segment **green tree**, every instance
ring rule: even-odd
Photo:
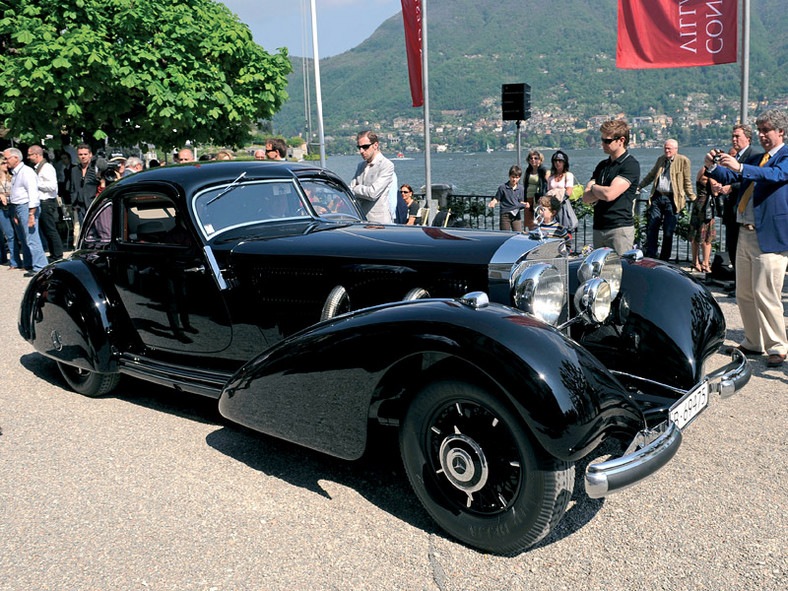
[[[15,137],[36,141],[49,134],[69,133],[74,137],[99,140],[109,137],[113,144],[151,143],[164,147],[182,145],[187,141],[239,146],[245,142],[252,124],[259,119],[270,119],[286,99],[286,76],[293,70],[286,51],[271,55],[252,41],[251,32],[224,5],[212,0],[160,0],[153,2],[134,0],[19,0],[3,11],[0,28],[0,121]]]

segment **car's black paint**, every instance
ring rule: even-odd
[[[703,374],[703,360],[719,348],[725,334],[724,317],[718,303],[708,291],[675,266],[651,259],[643,259],[639,261],[624,260],[621,302],[625,308],[623,322],[595,327],[576,325],[571,336],[605,363],[606,367],[686,389],[699,381]],[[577,274],[570,271],[570,291],[577,286]]]
[[[527,423],[543,447],[552,455],[569,461],[582,456],[612,427],[633,430],[642,418],[635,405],[597,360],[558,331],[508,307],[493,304],[476,310],[451,300],[435,300],[384,305],[327,321],[298,333],[249,363],[232,379],[219,402],[222,415],[254,429],[349,459],[360,457],[365,448],[368,418],[399,421],[407,397],[440,374],[484,385],[498,392]],[[386,402],[401,402],[387,409]]]

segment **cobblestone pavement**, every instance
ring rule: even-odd
[[[785,590],[788,586],[788,379],[786,368],[768,369],[763,359],[753,361],[754,377],[744,391],[729,400],[717,399],[687,431],[680,451],[667,467],[646,482],[603,500],[589,500],[578,490],[560,527],[538,547],[514,557],[488,556],[453,542],[434,526],[410,491],[393,441],[380,440],[360,462],[344,462],[244,430],[221,420],[212,401],[125,378],[116,392],[102,399],[87,399],[67,390],[53,363],[37,353],[19,337],[16,326],[19,302],[27,279],[0,266],[0,343],[0,590],[60,589],[283,590],[467,590],[574,589],[597,590]],[[736,342],[743,333],[734,300],[712,285],[728,321],[728,343]],[[727,357],[717,354],[711,366],[723,365]]]

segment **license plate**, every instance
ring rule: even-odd
[[[688,424],[708,405],[709,393],[708,382],[704,382],[694,390],[690,392],[672,406],[669,411],[669,417],[678,427],[681,431]]]

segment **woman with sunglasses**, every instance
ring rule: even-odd
[[[544,158],[542,153],[537,150],[531,150],[528,155],[528,164],[522,181],[527,205],[524,211],[524,215],[523,224],[526,229],[533,229],[535,226],[534,216],[533,214],[536,200],[547,193],[548,189],[547,182],[548,170],[543,166]]]
[[[400,191],[407,206],[407,220],[406,225],[419,225],[420,223],[419,216],[420,206],[418,202],[414,200],[412,187],[408,184],[404,184],[400,187]]]
[[[569,159],[567,154],[561,150],[557,150],[552,156],[551,161],[551,167],[550,174],[547,180],[548,186],[548,190],[558,189],[562,189],[567,198],[571,195],[576,181],[574,175],[569,170]]]

